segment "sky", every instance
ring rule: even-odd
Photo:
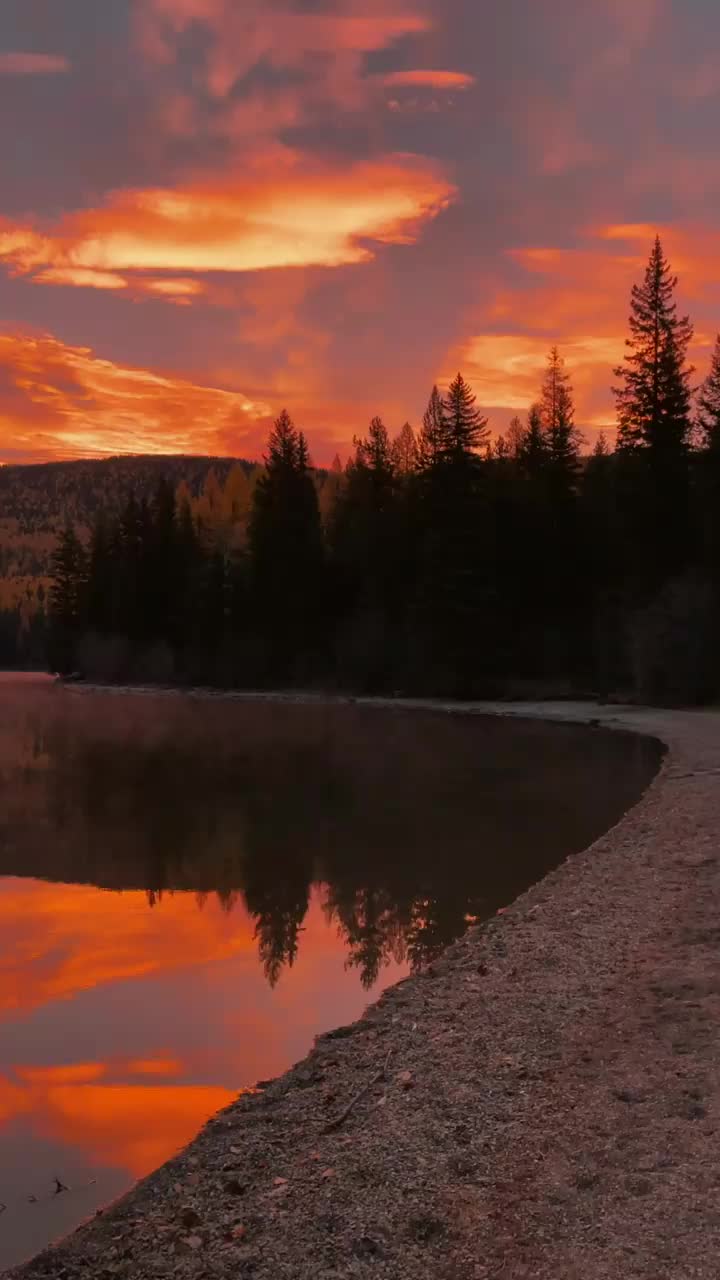
[[[548,347],[558,343],[574,380],[578,419],[588,443],[613,422],[612,368],[622,357],[630,293],[659,231],[680,281],[680,304],[695,320],[694,362],[703,376],[720,319],[717,135],[720,122],[720,11],[715,0],[125,0],[2,0],[0,22],[0,464],[143,452],[260,456],[270,422],[285,406],[308,435],[315,463],[328,464],[379,412],[392,432],[419,422],[431,388],[463,370],[497,434],[535,399]]]

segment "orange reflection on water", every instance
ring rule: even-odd
[[[110,982],[143,977],[227,958],[244,952],[255,957],[254,927],[246,912],[237,908],[228,916],[216,902],[199,911],[191,895],[166,895],[157,913],[149,909],[144,891],[104,892],[88,886],[57,886],[38,882],[9,879],[0,883],[0,931],[7,945],[0,952],[0,1011],[29,1008]]]
[[[258,959],[254,923],[240,899],[228,913],[213,896],[200,905],[192,893],[167,894],[152,908],[145,891],[117,891],[9,878],[0,882],[0,927],[5,945],[0,953],[0,1055],[7,1044],[10,1062],[0,1077],[0,1140],[20,1125],[28,1140],[57,1145],[92,1169],[118,1169],[131,1178],[143,1176],[188,1142],[213,1112],[227,1105],[258,1078],[278,1073],[309,1048],[316,1028],[356,1017],[366,1003],[355,974],[347,971],[334,927],[328,925],[320,892],[314,893],[304,922],[302,951],[294,967],[284,972],[278,988],[271,992]],[[62,1027],[78,1028],[86,1051],[73,1058],[74,1032],[58,1037],[58,1002]],[[383,976],[387,983],[400,976],[400,969],[392,964]],[[88,1043],[97,1058],[86,1056]]]
[[[33,1101],[34,1124],[43,1135],[81,1146],[92,1165],[121,1167],[134,1177],[143,1176],[164,1161],[173,1152],[191,1140],[208,1116],[233,1101],[238,1093],[216,1086],[103,1084],[53,1087]]]

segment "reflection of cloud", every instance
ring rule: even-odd
[[[69,61],[63,56],[47,54],[15,52],[0,53],[0,76],[7,75],[27,76],[66,73],[70,70]]]
[[[61,1142],[69,1148],[80,1150],[90,1165],[121,1168],[134,1177],[144,1176],[192,1139],[208,1117],[235,1100],[238,1093],[221,1087],[185,1084],[157,1085],[86,1082],[83,1078],[84,1064],[73,1067],[40,1069],[24,1068],[18,1072],[21,1083],[0,1077],[0,1125],[23,1115],[36,1135]],[[100,1076],[112,1076],[112,1065],[97,1064]]]
[[[230,453],[255,452],[264,436],[271,411],[269,405],[252,401],[244,395],[128,367],[97,357],[88,349],[67,346],[52,337],[37,338],[0,334],[0,460],[5,445],[30,460],[36,457],[106,456],[121,453]]]
[[[192,897],[183,894],[163,901],[161,929],[142,892],[110,893],[83,886],[65,886],[7,881],[0,891],[0,932],[13,943],[0,957],[0,1010],[28,1010],[49,1001],[67,998],[109,983],[167,973],[244,953],[254,956],[255,946],[252,923],[238,910],[229,918],[217,906],[200,913]]]
[[[434,218],[453,196],[452,188],[430,163],[402,156],[361,163],[345,170],[325,170],[296,154],[284,153],[241,180],[171,190],[128,191],[115,195],[103,207],[73,214],[47,234],[23,226],[8,226],[0,234],[0,255],[14,272],[48,282],[47,269],[54,271],[53,283],[92,285],[94,278],[101,288],[123,287],[124,279],[112,273],[142,270],[239,273],[286,267],[315,266],[331,267],[368,261],[374,255],[369,243],[412,244],[423,221]]]

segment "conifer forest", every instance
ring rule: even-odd
[[[89,533],[68,522],[54,552],[48,596],[47,657],[50,670],[107,679],[465,697],[587,694],[673,703],[705,703],[720,693],[720,337],[706,379],[701,382],[687,361],[693,326],[676,306],[676,280],[658,237],[632,298],[625,359],[613,373],[617,415],[616,441],[600,437],[590,453],[576,424],[571,378],[560,350],[552,348],[537,402],[502,435],[495,436],[461,373],[443,394],[433,387],[422,423],[391,436],[381,416],[373,418],[346,466],[315,472],[311,443],[286,410],[271,429],[261,469],[231,468],[203,497],[162,477],[150,497],[130,493],[116,514],[101,504]]]

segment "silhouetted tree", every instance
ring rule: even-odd
[[[51,663],[57,672],[66,673],[75,669],[77,659],[77,645],[84,624],[87,586],[87,556],[72,524],[68,523],[65,527],[52,561],[51,570],[52,582],[50,596],[50,631],[49,644]]]
[[[618,412],[618,444],[621,505],[626,517],[626,539],[630,553],[630,581],[652,593],[662,581],[682,571],[687,561],[689,537],[689,481],[688,458],[692,430],[690,379],[693,371],[687,364],[687,354],[694,330],[687,316],[679,317],[674,295],[677,284],[657,236],[642,284],[633,286],[631,298],[630,331],[624,365],[614,371],[620,383],[614,388]]]
[[[720,454],[720,333],[716,339],[710,370],[699,391],[697,402],[697,421],[701,437],[701,445],[714,453]]]
[[[630,331],[624,365],[614,370],[620,384],[615,390],[618,412],[618,449],[625,450],[643,447],[660,457],[669,457],[675,460],[687,452],[691,428],[691,369],[687,364],[687,352],[694,330],[687,316],[679,317],[674,296],[678,281],[672,274],[658,235],[655,241],[642,285],[633,286],[631,298]]]
[[[434,466],[439,460],[443,450],[445,438],[445,408],[443,400],[437,386],[434,386],[423,418],[423,423],[418,443],[418,465],[426,471]]]
[[[418,464],[418,443],[413,429],[409,422],[406,422],[393,442],[391,449],[391,456],[396,474],[402,477],[408,477],[416,471]]]
[[[319,614],[323,565],[323,546],[317,494],[311,475],[306,440],[284,410],[271,428],[264,471],[255,489],[249,531],[251,583],[257,624],[263,648],[261,666],[267,677],[275,679],[294,679],[303,675],[303,667],[314,663],[321,625]]]
[[[550,457],[549,445],[543,425],[542,410],[540,404],[533,404],[530,409],[526,428],[517,439],[516,448],[516,457],[521,470],[530,478],[536,480],[547,474]]]
[[[576,482],[580,464],[579,458],[581,438],[574,421],[575,413],[570,379],[557,346],[553,346],[549,354],[546,373],[541,392],[540,413],[547,444],[548,455],[555,496],[561,500],[565,493],[573,489]]]
[[[460,372],[448,388],[444,403],[444,419],[443,423],[441,453],[444,460],[465,463],[476,458],[482,447],[488,444],[490,436],[487,420],[477,407],[476,397]]]

